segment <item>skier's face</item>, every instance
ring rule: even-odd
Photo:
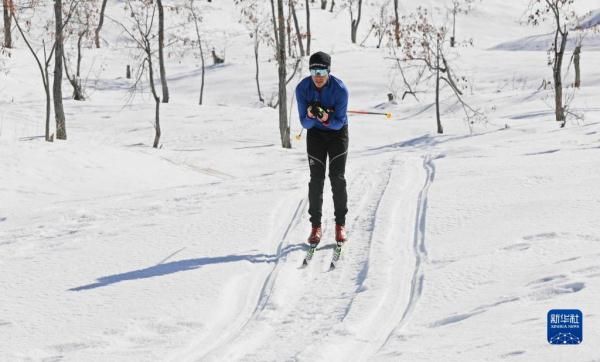
[[[311,69],[311,76],[314,83],[317,88],[322,88],[326,83],[328,79],[329,71],[326,69]]]

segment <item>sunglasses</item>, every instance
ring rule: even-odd
[[[325,69],[311,69],[310,71],[312,76],[326,76],[329,74],[329,70]]]

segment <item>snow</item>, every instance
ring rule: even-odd
[[[20,39],[4,65],[9,72],[0,76],[0,360],[5,361],[398,361],[511,360],[534,361],[599,361],[600,324],[600,106],[600,54],[597,47],[582,48],[582,88],[576,91],[571,110],[585,118],[570,120],[562,130],[554,120],[551,93],[539,87],[551,74],[545,49],[532,48],[524,37],[537,32],[518,23],[524,3],[487,0],[457,19],[457,35],[473,37],[475,47],[452,51],[458,70],[473,81],[465,99],[486,111],[488,122],[474,124],[472,135],[448,89],[442,93],[444,134],[436,134],[432,91],[418,94],[420,102],[409,96],[396,104],[386,102],[389,88],[400,83],[386,51],[375,48],[373,38],[361,47],[349,43],[348,11],[329,13],[313,8],[313,50],[331,51],[334,71],[350,89],[350,108],[393,112],[393,118],[350,115],[350,148],[346,174],[349,194],[348,241],[339,269],[328,273],[335,225],[329,185],[324,193],[324,240],[308,269],[300,269],[309,231],[305,132],[289,151],[280,147],[277,110],[257,105],[252,49],[230,1],[204,4],[206,29],[227,39],[225,64],[207,68],[205,105],[197,106],[200,81],[199,60],[188,54],[169,57],[167,68],[172,102],[160,105],[163,130],[160,149],[152,149],[154,106],[147,86],[131,100],[123,69],[132,56],[115,24],[106,27],[109,48],[84,50],[89,101],[72,101],[67,81],[64,86],[68,141],[43,141],[45,100],[37,67]],[[583,342],[576,346],[551,346],[546,339],[546,313],[552,309],[580,309],[583,313]],[[269,50],[262,47],[261,84],[267,97],[276,91],[276,69]],[[367,4],[358,39],[365,36],[367,20],[378,8]],[[492,47],[510,41],[526,51],[514,52]],[[294,107],[291,125],[292,136],[301,132]],[[108,5],[111,16],[119,19],[122,5]],[[423,5],[444,9],[442,1],[428,0]]]

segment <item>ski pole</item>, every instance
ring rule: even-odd
[[[355,110],[348,110],[347,113],[355,114],[376,115],[385,115],[387,120],[392,118],[392,113],[390,112],[374,112]],[[304,128],[302,128],[300,132],[295,137],[296,140],[301,140],[302,135]]]
[[[374,112],[355,110],[348,110],[347,113],[358,114],[378,115],[385,115],[387,120],[392,118],[392,113],[390,112]]]

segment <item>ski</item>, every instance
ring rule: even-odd
[[[343,244],[339,244],[337,245],[336,245],[333,251],[332,259],[330,263],[330,270],[332,270],[336,268],[341,257],[342,247]]]
[[[306,267],[310,262],[312,259],[317,247],[317,244],[309,246],[309,248],[304,259],[302,263],[302,267]]]

